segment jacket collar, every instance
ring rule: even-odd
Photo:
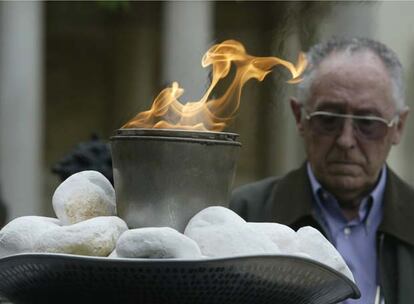
[[[312,218],[316,222],[312,206],[313,197],[310,182],[306,170],[306,162],[300,168],[290,172],[274,186],[272,196],[272,208],[271,213],[273,221],[295,227],[300,222],[307,218]],[[383,219],[379,227],[379,231],[389,234],[414,246],[414,235],[412,232],[414,228],[414,189],[403,181],[391,170],[387,167],[388,171],[383,201],[384,207]]]
[[[388,176],[384,196],[384,208],[383,219],[379,227],[379,231],[392,235],[397,238],[414,246],[414,235],[412,232],[414,229],[414,189],[398,177],[393,171],[388,168]]]
[[[312,205],[312,192],[306,169],[306,162],[300,168],[290,172],[276,184],[273,190],[273,194],[271,196],[273,200],[271,213],[273,218],[276,222],[292,226],[299,221],[307,217],[313,216]]]

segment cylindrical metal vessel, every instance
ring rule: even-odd
[[[236,164],[241,144],[237,141],[238,135],[232,133],[153,129],[119,129],[111,139],[114,178],[118,215],[125,220],[130,228],[168,226],[183,232],[189,220],[198,212],[206,207],[215,205],[228,206],[230,191],[235,172]]]

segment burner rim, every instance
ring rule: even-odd
[[[239,134],[235,133],[224,132],[206,131],[185,130],[179,129],[166,129],[144,128],[125,128],[116,130],[110,140],[118,139],[136,137],[142,137],[165,138],[176,138],[202,140],[214,140],[231,142],[238,143]]]

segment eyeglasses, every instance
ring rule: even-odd
[[[399,118],[398,114],[390,121],[380,117],[372,116],[363,116],[347,114],[340,114],[322,111],[314,111],[316,112],[309,113],[305,112],[305,118],[309,121],[311,129],[318,134],[331,136],[340,134],[342,130],[346,118],[352,119],[353,126],[355,133],[355,135],[362,139],[373,140],[377,140],[383,138],[387,133],[389,128],[393,127],[398,122]]]

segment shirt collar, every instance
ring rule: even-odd
[[[301,167],[288,173],[285,177],[275,181],[268,200],[269,208],[268,212],[270,220],[292,226],[295,230],[307,225],[311,225],[321,230],[327,236],[326,231],[319,221],[318,215],[316,213],[310,178],[307,169],[307,161]],[[382,199],[377,200],[382,204],[375,204],[375,206],[379,205],[381,222],[377,232],[382,233],[414,246],[414,220],[413,216],[414,212],[414,189],[400,178],[388,167],[386,167],[385,188]]]
[[[313,197],[320,215],[322,216],[323,220],[328,222],[327,225],[330,226],[329,223],[333,218],[336,221],[341,221],[345,224],[349,224],[356,223],[358,220],[354,220],[347,222],[341,211],[338,203],[334,196],[324,189],[323,188],[316,178],[309,162],[307,162],[307,172],[311,185]],[[382,216],[382,205],[387,176],[387,167],[384,165],[380,173],[380,177],[374,189],[363,199],[359,210],[359,221],[362,221],[368,228],[374,222],[379,224]]]

